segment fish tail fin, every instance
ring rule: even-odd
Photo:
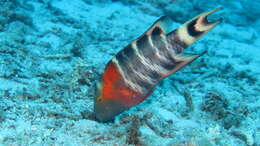
[[[196,41],[202,36],[208,32],[212,29],[218,24],[222,22],[222,18],[212,22],[209,22],[207,18],[209,15],[214,13],[222,9],[223,8],[217,8],[210,11],[205,12],[200,14],[184,24],[175,30],[172,31],[167,34],[167,37],[170,42],[168,43],[171,43],[171,41],[176,41],[176,39],[182,43],[183,44],[183,48],[185,48],[187,47]]]

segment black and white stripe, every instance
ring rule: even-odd
[[[162,78],[166,74],[175,67],[177,62],[173,59],[172,52],[167,49],[168,45],[167,41],[162,29],[159,27],[154,27],[152,31],[143,35],[138,39],[130,44],[117,54],[114,60],[116,63],[124,79],[128,86],[135,90],[144,94],[147,94]]]
[[[203,13],[179,27],[178,29],[171,31],[169,26],[170,21],[168,17],[162,17],[155,22],[141,37],[134,41],[117,54],[115,58],[112,60],[117,66],[127,85],[134,90],[139,92],[145,95],[163,78],[168,75],[176,71],[193,59],[191,58],[181,58],[177,55],[180,53],[187,47],[197,40],[200,37],[211,29],[221,21],[219,21],[210,24],[207,20],[207,16],[212,13],[220,9],[216,9],[211,11]],[[196,59],[196,56],[191,56]]]

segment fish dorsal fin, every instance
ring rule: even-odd
[[[171,27],[170,29],[172,22],[172,21],[169,17],[165,16],[161,16],[158,20],[156,20],[152,26],[143,34],[144,36],[144,34],[151,35],[151,33],[152,33],[154,29],[158,28],[162,31],[164,35],[168,34],[171,30]]]
[[[203,52],[199,54],[181,53],[174,56],[174,58],[176,61],[177,62],[175,67],[165,76],[167,76],[171,75],[171,74],[176,72],[181,69],[185,66],[189,64],[196,59],[206,53],[206,51],[203,51]]]

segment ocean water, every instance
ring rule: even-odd
[[[136,0],[0,0],[0,145],[7,146],[49,145],[84,146],[88,145],[93,146],[99,145],[182,146],[260,146],[260,9],[260,1],[238,0]],[[163,14],[174,20],[173,27],[176,28],[200,13],[219,7],[224,9],[209,17],[213,20],[222,17],[224,21],[185,51],[195,53],[207,50],[206,54],[181,70],[165,79],[158,84],[153,94],[140,104],[122,113],[112,121],[104,123],[96,120],[93,116],[93,109],[94,99],[92,87],[101,75],[108,61],[125,46],[140,35]]]

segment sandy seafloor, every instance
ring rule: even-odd
[[[0,0],[0,145],[24,146],[33,145],[63,145],[67,146],[86,145],[138,145],[159,146],[163,145],[182,146],[211,146],[215,145],[226,146],[260,146],[260,18],[260,1],[238,0],[147,0],[95,0]],[[222,17],[225,21],[184,52],[196,52],[208,49],[207,53],[182,70],[162,81],[157,87],[154,93],[144,102],[117,116],[114,121],[107,123],[99,123],[93,119],[93,91],[91,87],[99,77],[108,61],[122,48],[141,34],[161,15],[169,15],[175,22],[172,27],[177,27],[191,18],[202,12],[217,7],[225,8],[211,19]]]

